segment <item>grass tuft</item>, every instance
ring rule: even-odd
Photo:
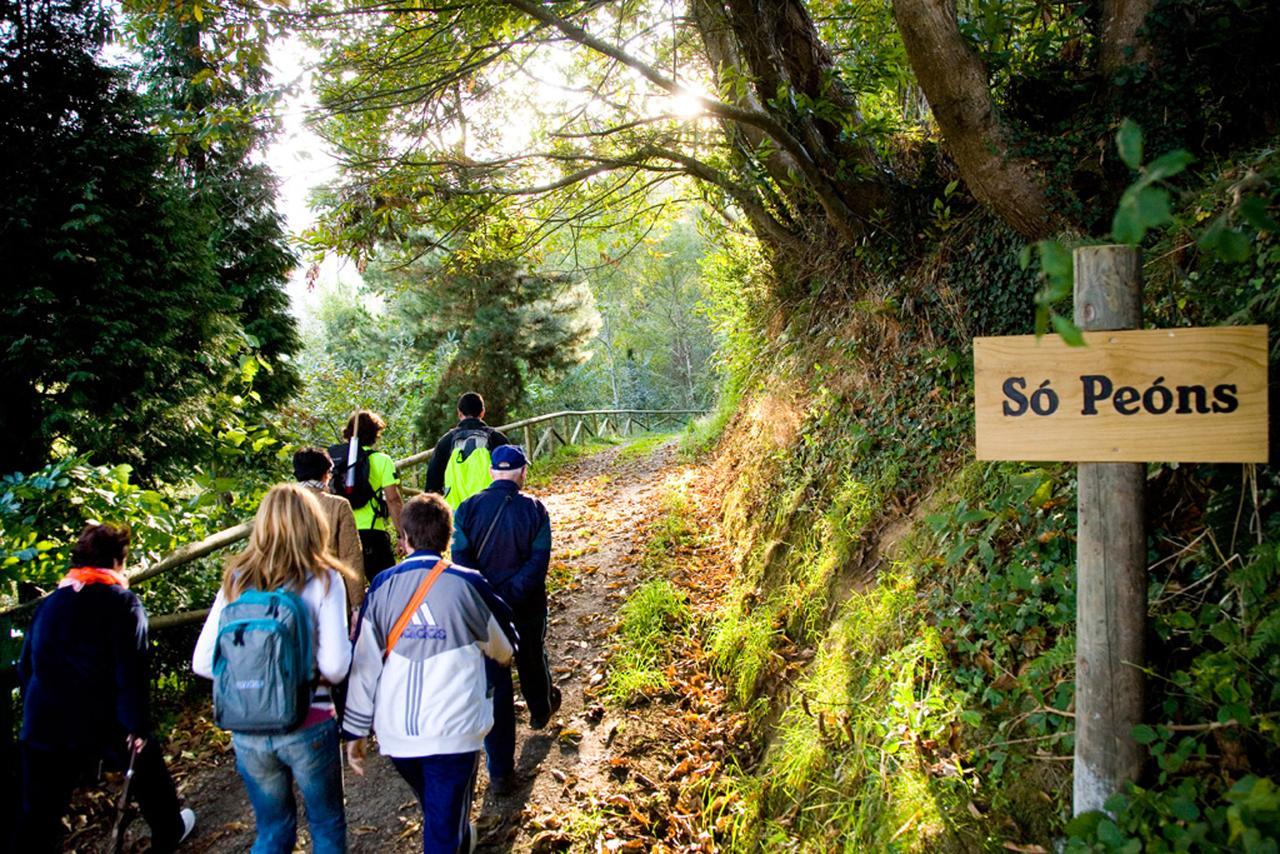
[[[691,617],[686,595],[665,578],[656,578],[644,583],[629,597],[620,610],[616,633],[616,644],[605,685],[605,692],[612,702],[622,705],[632,704],[642,697],[668,689],[669,682],[664,672],[673,638],[686,629]]]

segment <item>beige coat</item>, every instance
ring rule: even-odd
[[[336,555],[354,571],[356,579],[347,578],[348,603],[351,609],[358,609],[363,599],[368,584],[363,565],[363,549],[356,527],[354,516],[350,503],[343,497],[312,488],[312,492],[319,498],[322,506],[326,513],[332,533],[331,547]]]

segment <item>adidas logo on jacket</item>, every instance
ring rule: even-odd
[[[485,656],[507,665],[512,657],[517,639],[508,608],[478,571],[450,565],[439,577],[384,662],[385,641],[423,578],[441,558],[435,553],[421,549],[375,578],[363,604],[354,651],[343,729],[349,737],[362,737],[376,731],[381,753],[394,757],[413,757],[479,751],[493,723],[493,709],[485,675]]]

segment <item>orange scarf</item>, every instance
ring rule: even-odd
[[[107,568],[95,567],[75,567],[70,569],[66,576],[59,583],[59,588],[69,586],[78,592],[85,586],[91,584],[97,584],[118,585],[127,589],[128,585],[128,578],[122,572]]]

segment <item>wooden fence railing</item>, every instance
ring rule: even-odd
[[[695,416],[705,414],[706,410],[615,410],[559,411],[497,427],[512,441],[524,445],[531,460],[552,452],[558,448],[579,443],[579,438],[602,437],[611,433],[623,436],[631,435],[637,426],[649,431],[664,425],[677,426]],[[150,565],[129,573],[130,586],[135,585],[249,538],[253,523],[246,521],[184,546]],[[149,621],[152,630],[187,624],[203,619],[208,611],[203,609],[156,616]],[[395,461],[397,473],[428,462],[435,452],[432,448]],[[33,608],[41,599],[36,599],[0,612],[0,620],[7,620]]]

